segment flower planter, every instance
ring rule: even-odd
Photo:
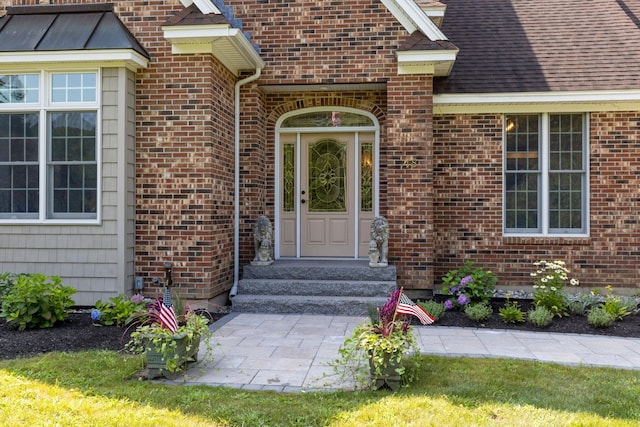
[[[376,390],[383,388],[388,388],[394,391],[401,389],[401,375],[397,372],[402,366],[402,361],[398,361],[396,357],[392,357],[392,354],[386,354],[384,360],[384,365],[380,367],[379,372],[376,372],[372,356],[369,360],[372,388]]]
[[[155,344],[150,341],[145,350],[148,370],[148,378],[151,379],[162,376],[168,379],[175,379],[179,371],[183,370],[188,362],[196,362],[200,344],[200,336],[193,336],[192,341],[189,340],[189,336],[183,332],[173,335],[173,339],[176,343],[175,348],[169,347],[163,352],[160,344]],[[177,363],[177,369],[172,370],[167,367],[167,361],[171,361],[175,359]]]

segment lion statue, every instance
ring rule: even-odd
[[[369,252],[370,261],[369,265],[372,267],[384,267],[388,266],[388,262],[387,258],[388,254],[388,248],[389,228],[388,221],[383,216],[378,216],[372,220],[370,229],[371,237]]]
[[[254,265],[268,265],[272,264],[274,260],[273,253],[273,229],[270,220],[265,215],[261,215],[256,221],[254,225],[254,246],[255,256],[251,264]]]

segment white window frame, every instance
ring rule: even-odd
[[[590,137],[589,130],[589,117],[588,113],[574,112],[530,113],[520,113],[514,112],[503,115],[503,168],[503,205],[502,214],[503,236],[508,237],[589,237],[589,220],[590,179],[589,158]],[[583,118],[583,169],[584,179],[582,187],[583,194],[581,210],[582,216],[582,229],[550,229],[549,222],[550,203],[549,198],[549,176],[550,116],[561,114],[581,114]],[[539,118],[539,151],[540,165],[538,195],[539,231],[532,231],[528,229],[506,229],[506,214],[507,208],[506,204],[507,148],[507,116],[514,115],[530,115],[535,113]]]
[[[19,69],[0,70],[1,75],[34,74],[39,74],[39,101],[35,103],[0,103],[0,113],[39,113],[38,159],[39,167],[39,203],[38,218],[20,218],[19,214],[11,218],[0,218],[0,224],[63,224],[67,225],[100,224],[102,208],[102,161],[101,157],[102,145],[102,132],[101,128],[102,122],[101,100],[102,94],[100,69],[96,68],[56,68],[31,70]],[[51,200],[53,191],[52,187],[53,183],[49,176],[49,167],[50,137],[48,133],[48,115],[52,112],[96,112],[96,147],[95,160],[97,172],[96,205],[95,217],[87,218],[87,213],[80,213],[76,218],[74,213],[66,213],[57,218],[52,218],[52,207]],[[52,102],[51,85],[53,74],[75,74],[77,73],[96,73],[96,98],[94,102]]]

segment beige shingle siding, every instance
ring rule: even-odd
[[[0,225],[0,239],[2,250],[0,254],[0,272],[35,273],[61,276],[65,285],[74,286],[78,291],[73,298],[78,305],[93,305],[97,299],[104,299],[131,289],[133,270],[133,225],[134,183],[133,127],[129,124],[136,119],[132,112],[135,101],[133,97],[134,92],[131,73],[122,74],[117,68],[102,69],[103,106],[102,111],[102,192],[101,225]],[[120,90],[126,90],[128,126],[118,127],[118,94]],[[128,201],[127,206],[123,211],[129,216],[125,222],[118,217],[118,204],[120,187],[128,193],[121,198]],[[118,177],[119,150],[126,150],[128,177]],[[124,135],[124,129],[128,129],[132,134]],[[122,178],[126,184],[118,185]],[[120,239],[123,243],[119,248]]]

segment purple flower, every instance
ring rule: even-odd
[[[444,306],[445,310],[451,310],[453,307],[453,305],[452,301],[448,300],[444,302]]]
[[[462,278],[459,285],[460,287],[464,287],[473,282],[473,280],[472,276],[467,276],[463,278]]]
[[[450,290],[449,290],[451,294],[455,294],[459,289],[458,286],[453,286],[455,287],[450,288]]]
[[[470,301],[470,300],[465,294],[461,294],[458,298],[457,301],[459,305],[465,305],[469,303]]]
[[[135,294],[131,297],[131,301],[134,303],[139,304],[144,302],[144,296],[141,294]]]
[[[384,323],[391,322],[393,319],[400,295],[400,289],[393,291],[390,297],[387,301],[379,310],[379,317],[380,321]]]
[[[91,319],[94,321],[99,321],[101,317],[101,312],[97,309],[93,309],[91,312]]]

